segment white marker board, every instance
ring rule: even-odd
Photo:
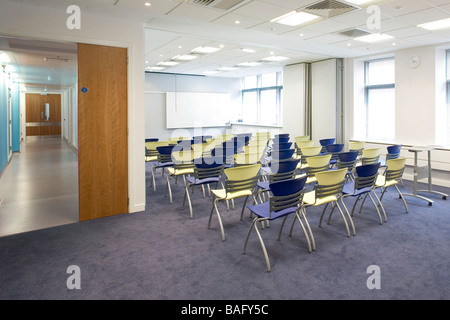
[[[204,127],[221,127],[229,125],[230,121],[231,108],[230,95],[227,93],[208,93],[186,92],[166,92],[166,129]]]

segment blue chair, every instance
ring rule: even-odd
[[[173,149],[176,145],[170,145],[166,146],[161,146],[156,148],[158,152],[157,160],[156,164],[152,168],[152,182],[154,191],[156,191],[155,176],[155,170],[160,168],[162,169],[162,173],[164,176],[164,168],[167,168],[173,166],[172,153]]]
[[[304,192],[304,188],[306,177],[298,179],[293,179],[281,181],[270,184],[270,191],[273,193],[268,202],[256,205],[248,206],[252,213],[256,215],[256,217],[253,221],[248,232],[244,243],[243,254],[246,254],[246,249],[249,237],[252,230],[254,228],[258,236],[265,259],[267,268],[267,272],[271,272],[271,268],[269,259],[265,245],[258,228],[258,223],[283,218],[283,219],[278,238],[280,240],[282,230],[288,215],[295,214],[302,228],[308,244],[308,251],[312,252],[311,242],[310,237],[313,237],[311,229],[304,213],[304,209],[302,203]],[[307,229],[301,220],[304,219]]]
[[[326,153],[327,152],[326,147],[329,145],[331,145],[335,143],[335,138],[329,138],[327,139],[323,139],[319,140],[319,142],[322,147],[322,153]]]
[[[193,219],[193,214],[192,203],[191,198],[189,194],[189,187],[193,190],[195,186],[202,186],[203,194],[203,198],[205,198],[205,193],[204,186],[207,185],[209,190],[209,184],[216,183],[215,189],[218,185],[220,183],[223,189],[222,177],[224,170],[225,166],[221,158],[208,157],[208,158],[195,159],[194,162],[195,167],[194,170],[194,175],[185,177],[185,194],[183,202],[183,208],[187,197],[190,211],[190,218]]]
[[[326,146],[326,152],[329,154],[331,154],[330,166],[332,166],[336,165],[339,159],[338,154],[341,153],[344,148],[344,144],[332,144]]]
[[[290,159],[292,158],[294,153],[295,153],[295,149],[277,149],[271,151],[271,156],[272,160],[278,160],[278,161]]]
[[[287,142],[283,142],[285,143],[276,143],[272,144],[271,148],[272,150],[275,149],[289,149],[291,148],[293,143]]]
[[[384,220],[386,223],[387,219],[386,214],[380,200],[374,191],[376,180],[377,182],[378,172],[380,167],[380,163],[374,163],[372,164],[362,165],[355,168],[355,180],[348,182],[344,185],[343,190],[342,202],[346,211],[348,212],[347,208],[344,202],[345,198],[350,197],[356,197],[351,213],[351,216],[353,216],[354,210],[359,200],[363,199],[360,208],[360,214],[365,200],[368,195],[370,198],[377,212],[379,219],[380,224],[384,224],[378,207],[382,209],[384,216]],[[376,204],[372,196],[374,196],[377,202]]]
[[[145,142],[157,142],[160,140],[157,138],[147,138],[146,137]]]
[[[356,164],[358,160],[359,152],[360,151],[354,150],[356,151],[342,152],[338,154],[338,158],[337,169],[340,169],[347,168],[346,180],[354,180],[353,175]]]
[[[234,164],[235,147],[229,145],[227,146],[224,142],[222,145],[215,148],[211,150],[211,156],[217,158],[221,159],[222,164],[224,164],[226,168],[232,167]]]
[[[275,139],[284,138],[289,138],[290,136],[290,134],[289,133],[285,133],[283,134],[278,134],[274,135]]]
[[[276,138],[272,140],[273,144],[286,143],[288,143],[290,139],[289,137],[279,137],[281,138]]]
[[[389,146],[387,147],[387,151],[386,158],[384,159],[380,159],[380,164],[382,167],[386,167],[387,166],[386,162],[387,160],[396,159],[400,157],[400,153],[401,151],[402,145],[392,145],[394,146]]]
[[[257,194],[257,198],[262,202],[261,196],[264,192],[268,192],[270,183],[272,183],[283,180],[294,179],[296,175],[297,167],[300,159],[291,159],[283,161],[270,161],[268,168],[268,173],[264,176],[269,180],[261,181],[257,182],[258,189]]]

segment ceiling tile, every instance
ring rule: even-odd
[[[183,3],[177,7],[173,10],[168,13],[167,16],[172,17],[179,17],[185,19],[189,19],[204,22],[209,22],[214,20],[226,14],[226,12],[221,10],[213,9],[196,5],[192,5],[188,3]]]
[[[245,16],[268,21],[272,20],[272,19],[289,12],[291,9],[283,6],[283,1],[278,1],[277,5],[268,3],[261,1],[253,1],[233,11],[233,13]]]
[[[240,28],[250,28],[264,22],[264,20],[245,16],[233,13],[229,13],[229,14],[224,15],[212,21],[211,22],[211,23],[224,25],[225,26]],[[238,23],[235,22],[240,22]]]

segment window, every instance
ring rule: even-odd
[[[366,131],[365,134],[367,140],[384,141],[395,141],[395,61],[393,57],[387,59],[383,59],[368,61],[365,62],[365,126]]]
[[[271,125],[279,125],[281,121],[281,107],[282,103],[281,99],[282,91],[282,82],[281,71],[272,73],[246,77],[243,79],[242,102],[242,122],[248,124]]]

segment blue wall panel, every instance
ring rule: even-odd
[[[3,170],[7,163],[8,159],[8,143],[7,138],[8,140],[7,131],[8,126],[7,123],[7,77],[5,73],[1,69],[0,74],[0,172]]]
[[[20,98],[19,83],[13,83],[12,90],[11,116],[12,124],[12,152],[20,152]]]

